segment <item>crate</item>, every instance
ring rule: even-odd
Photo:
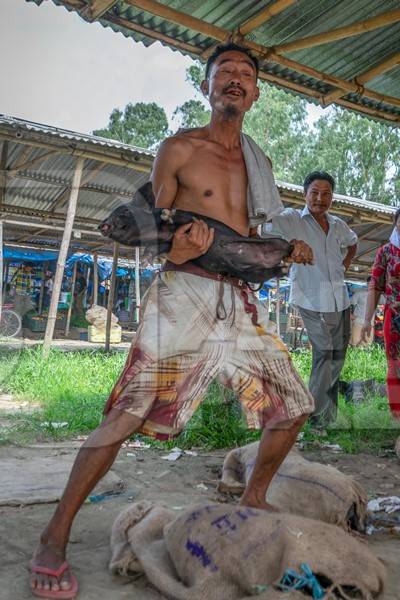
[[[23,321],[23,326],[29,329],[33,332],[45,332],[46,328],[47,321],[47,317],[45,318],[37,318],[29,316],[24,316]],[[66,320],[65,316],[60,316],[62,317],[57,317],[55,325],[55,329],[65,329],[66,325]]]
[[[47,319],[39,319],[27,316],[26,315],[23,319],[23,326],[29,329],[33,332],[45,332],[46,328]]]
[[[88,341],[94,343],[105,343],[105,339],[106,335],[105,327],[103,328],[98,328],[92,325],[89,325],[88,330]],[[110,336],[110,343],[120,343],[122,338],[122,328],[118,325],[114,325],[111,329]]]

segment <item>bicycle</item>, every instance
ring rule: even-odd
[[[4,304],[1,311],[0,326],[0,337],[16,337],[20,332],[22,328],[22,321],[20,315],[16,311],[12,310],[13,306],[12,304]]]

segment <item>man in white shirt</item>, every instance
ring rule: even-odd
[[[304,193],[306,205],[302,210],[287,209],[272,219],[272,223],[263,226],[263,231],[279,233],[288,240],[295,238],[307,242],[312,249],[314,258],[314,265],[293,265],[290,272],[291,282],[290,302],[297,306],[303,319],[312,347],[312,367],[309,384],[309,388],[314,398],[316,407],[311,420],[315,427],[323,427],[336,419],[338,395],[338,383],[341,370],[343,366],[350,335],[350,302],[344,279],[344,274],[355,254],[357,246],[357,236],[344,221],[328,212],[332,202],[335,183],[332,176],[322,171],[315,171],[306,176],[304,183]]]

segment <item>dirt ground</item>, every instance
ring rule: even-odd
[[[148,586],[143,577],[133,580],[111,576],[107,569],[109,557],[109,535],[113,521],[120,511],[130,502],[145,498],[157,502],[161,502],[177,510],[197,502],[227,500],[216,492],[216,484],[225,453],[221,451],[209,452],[199,451],[198,456],[183,456],[175,462],[169,462],[160,458],[166,453],[155,449],[140,449],[123,447],[112,470],[126,482],[127,490],[123,495],[92,504],[85,504],[78,516],[72,534],[69,557],[73,569],[80,583],[79,600],[159,600],[163,597]],[[54,503],[16,507],[0,507],[0,534],[2,539],[0,562],[0,600],[25,600],[32,597],[29,590],[27,566],[39,534],[54,509]],[[347,474],[352,474],[368,491],[370,497],[400,495],[400,462],[394,457],[379,458],[368,455],[351,455],[337,454],[327,450],[320,449],[304,453],[308,458],[333,465]],[[389,580],[384,600],[400,600],[400,535],[379,533],[367,538],[367,542],[376,555],[385,561],[389,571]],[[21,468],[24,469],[24,458],[75,453],[81,442],[53,443],[23,447],[4,446],[0,448],[0,458],[14,456],[21,459]]]

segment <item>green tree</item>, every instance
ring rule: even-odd
[[[190,128],[201,127],[207,124],[210,119],[210,111],[206,109],[202,101],[192,99],[177,107],[173,114],[173,118],[179,120],[179,126],[183,128]]]
[[[128,103],[124,110],[114,109],[110,116],[109,122],[106,128],[93,131],[93,134],[140,147],[140,148],[153,149],[168,135],[168,120],[164,109],[153,102],[153,103]]]
[[[173,119],[177,121],[179,128],[190,128],[201,127],[207,124],[210,118],[210,110],[206,108],[200,88],[201,81],[203,80],[203,68],[199,63],[195,63],[186,70],[186,80],[193,86],[196,91],[196,98],[192,99],[177,107],[173,114]]]
[[[246,116],[244,123],[244,131],[254,139],[271,159],[276,178],[289,182],[298,183],[302,178],[303,168],[308,152],[310,137],[310,130],[307,120],[307,102],[303,99],[262,82],[260,82],[260,97]]]
[[[315,130],[311,140],[305,166],[314,169],[322,168],[330,172],[336,179],[336,192],[383,203],[397,204],[400,193],[400,130],[387,124],[372,120],[345,109],[334,107],[328,114],[321,117],[315,124]]]
[[[197,93],[201,94],[200,86],[202,81],[204,78],[204,66],[197,62],[192,65],[186,70],[186,81],[192,84],[195,89]]]

